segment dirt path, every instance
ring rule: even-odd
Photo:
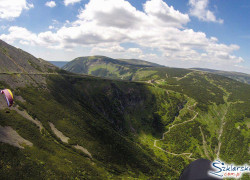
[[[190,72],[188,73],[184,76],[180,78],[181,77],[173,77],[176,78],[177,81],[179,81],[185,78],[193,73],[194,72]]]
[[[155,147],[169,154],[176,156],[184,156],[191,160],[195,160],[196,159],[192,158],[191,159],[192,153],[184,153],[178,154],[171,152],[168,151],[161,148],[162,147],[157,146],[157,142],[160,141],[164,140],[165,139],[165,135],[171,131],[171,129],[175,127],[176,126],[177,126],[193,121],[198,115],[198,113],[193,110],[190,109],[191,106],[186,109],[189,109],[191,111],[195,112],[196,113],[195,115],[192,119],[185,121],[181,123],[180,123],[170,126],[167,132],[163,133],[162,138],[159,140],[154,140],[154,147]],[[193,106],[194,107],[196,104],[196,102]]]
[[[205,139],[205,137],[202,130],[201,126],[199,126],[201,133],[203,141],[203,149],[206,157],[210,160],[212,160],[209,155],[207,148],[207,143]]]
[[[230,95],[230,93],[225,89],[221,86],[214,83],[214,81],[210,79],[207,77],[206,76],[206,80],[210,82],[210,84],[211,84],[218,87],[218,88],[222,90],[225,94],[223,97],[225,102],[227,105],[226,111],[225,112],[221,120],[221,125],[219,130],[218,141],[218,149],[216,154],[217,158],[218,159],[219,159],[220,151],[222,142],[221,144],[221,137],[223,133],[224,126],[226,123],[225,118],[229,108],[232,102],[228,102],[228,99]]]
[[[7,73],[3,72],[0,72],[0,74],[9,75],[11,74],[12,75],[22,74],[27,75],[58,75],[58,73],[29,73],[25,71],[26,72],[13,72],[9,73],[5,72]]]
[[[225,113],[224,114],[222,118],[221,125],[219,132],[218,141],[219,141],[218,144],[218,150],[216,156],[217,154],[217,160],[219,158],[221,145],[221,136],[223,133],[224,126],[226,122],[225,121],[225,117],[228,111],[228,108],[227,108]]]

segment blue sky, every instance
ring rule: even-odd
[[[244,72],[250,74],[250,51],[248,50],[250,46],[250,0],[244,0],[142,0],[47,0],[1,0],[0,7],[0,39],[1,39],[32,54],[45,60],[68,61],[80,56],[97,55],[104,55],[116,58],[133,58],[142,59],[161,64],[173,67],[182,67],[186,68],[195,67],[199,67]]]

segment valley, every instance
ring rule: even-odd
[[[250,162],[249,155],[250,89],[249,85],[221,76],[204,72],[186,69],[164,67],[140,61],[117,60],[101,57],[81,58],[64,66],[64,70],[58,68],[49,63],[1,42],[1,48],[6,51],[0,53],[5,60],[1,65],[0,78],[0,89],[7,88],[11,89],[16,97],[14,106],[9,108],[4,105],[5,101],[1,96],[0,103],[0,134],[5,132],[9,127],[27,142],[19,144],[22,148],[6,143],[6,139],[0,141],[0,153],[2,154],[0,164],[0,177],[4,179],[19,177],[26,180],[30,177],[48,179],[126,179],[130,178],[147,179],[177,179],[185,167],[195,159],[203,158],[213,160],[219,158],[228,163],[242,164]],[[248,179],[249,175],[245,175],[242,179]],[[14,60],[9,62],[8,58]]]

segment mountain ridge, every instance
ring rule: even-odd
[[[0,59],[1,57],[0,66],[0,73],[11,73],[15,72],[16,73],[32,73],[47,72],[51,72],[57,68],[45,60],[44,60],[36,58],[30,54],[26,52],[16,48],[8,44],[1,40],[0,41]]]
[[[73,60],[69,62],[65,65],[60,68],[74,73],[87,74],[102,77],[112,78],[114,79],[133,80],[134,76],[136,76],[136,71],[141,68],[153,68],[151,67],[160,68],[168,68],[168,67],[142,60],[134,59],[115,59],[103,56],[88,56],[84,57],[80,57]],[[191,68],[188,70],[197,70],[224,76],[244,83],[250,84],[250,75],[244,73],[225,71],[217,70],[202,68]],[[184,68],[174,68],[177,69],[186,69]]]
[[[101,75],[106,74],[105,78],[106,77],[115,79],[119,79],[121,75],[123,80],[128,80],[132,78],[132,74],[137,70],[135,69],[146,67],[164,67],[162,66],[157,64],[144,61],[137,60],[134,62],[130,59],[121,59],[123,60],[115,59],[103,56],[88,56],[86,57],[80,57],[73,60],[68,63],[64,66],[63,65],[62,69],[75,73],[83,73],[96,76],[99,76],[104,77]],[[140,62],[141,64],[137,63]]]
[[[190,69],[204,71],[204,72],[208,72],[220,75],[231,78],[232,79],[237,80],[237,81],[245,83],[250,84],[250,75],[246,73],[231,71],[226,71],[218,70],[203,68],[192,68]]]

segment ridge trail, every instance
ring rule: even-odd
[[[192,119],[185,121],[181,123],[175,124],[169,127],[167,132],[163,133],[162,138],[159,140],[154,140],[154,147],[155,147],[169,154],[176,156],[183,156],[183,155],[189,159],[191,160],[195,160],[196,159],[192,158],[191,159],[192,153],[184,153],[178,154],[171,152],[168,151],[161,148],[162,147],[157,146],[157,142],[160,141],[164,140],[165,139],[165,135],[171,131],[171,129],[175,127],[176,126],[184,124],[192,121],[197,117],[199,113],[189,108],[191,107],[194,106],[192,107],[196,106],[197,103],[195,103],[195,104],[189,107],[187,107],[187,109],[196,113]]]
[[[216,156],[217,154],[217,160],[219,158],[221,145],[221,137],[223,133],[223,129],[226,122],[224,120],[227,113],[228,112],[228,108],[227,108],[222,118],[221,125],[219,133],[218,140],[219,141],[218,144],[218,150]]]
[[[209,157],[209,153],[207,149],[207,143],[203,132],[201,126],[199,126],[201,133],[203,141],[203,149],[206,157],[211,161],[212,160],[210,156]]]
[[[226,89],[221,86],[216,84],[213,80],[209,79],[206,75],[206,78],[210,84],[211,84],[218,87],[218,88],[222,90],[225,94],[223,97],[225,102],[227,106],[224,114],[221,120],[221,125],[219,130],[218,141],[218,149],[216,155],[217,159],[219,159],[220,151],[222,142],[221,141],[221,137],[223,133],[224,126],[226,123],[225,118],[228,112],[229,108],[232,103],[233,102],[228,102],[228,99],[231,93],[229,93]]]

